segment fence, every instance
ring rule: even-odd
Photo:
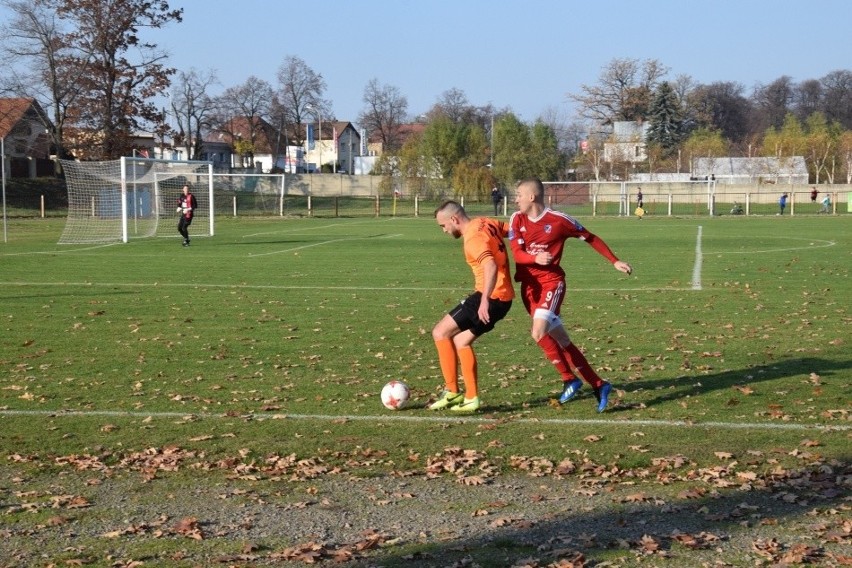
[[[852,212],[852,185],[788,186],[723,185],[705,181],[687,182],[545,182],[546,201],[550,207],[578,216],[631,216],[635,209],[638,190],[642,189],[644,214],[654,216],[766,215],[780,213],[778,202],[781,193],[788,193],[789,199],[785,214],[814,214],[824,212],[821,200],[827,194],[830,198],[829,214]],[[423,187],[423,193],[393,195],[388,186],[382,185],[382,178],[374,176],[337,176],[325,174],[288,177],[281,202],[280,215],[321,216],[410,216],[431,215],[434,208],[445,198],[458,199],[472,214],[493,215],[494,209],[489,197],[483,198],[459,195],[448,187],[433,184]],[[499,211],[504,216],[515,210],[513,194],[509,193]],[[811,203],[811,189],[818,188],[819,196],[815,203]],[[418,187],[409,180],[405,187]],[[356,178],[342,182],[337,177]],[[242,214],[251,214],[245,209]]]
[[[216,216],[309,216],[340,217],[430,216],[442,199],[451,198],[462,201],[470,212],[477,215],[495,215],[490,196],[465,195],[453,190],[445,180],[425,179],[392,180],[378,176],[359,176],[340,174],[275,175],[269,174],[214,174],[214,204]],[[631,216],[635,210],[637,189],[642,188],[644,209],[647,216],[770,215],[779,213],[778,198],[784,192],[790,196],[785,214],[816,214],[822,211],[822,197],[829,195],[831,202],[828,213],[845,214],[852,211],[852,185],[730,185],[699,181],[695,182],[551,182],[545,183],[547,203],[552,207],[580,217],[595,216]],[[55,216],[64,215],[67,202],[60,190],[42,191],[44,187],[23,185],[10,194],[9,214],[16,217]],[[499,212],[505,216],[514,211],[514,195],[509,192]],[[819,193],[816,203],[811,202],[810,193],[815,186]]]

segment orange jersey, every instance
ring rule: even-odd
[[[514,299],[514,291],[511,279],[507,249],[503,239],[508,235],[508,225],[504,222],[488,218],[473,218],[467,226],[463,235],[465,260],[471,268],[474,274],[476,291],[484,292],[485,278],[483,263],[491,258],[497,263],[497,277],[494,289],[490,297],[503,301],[508,301]]]

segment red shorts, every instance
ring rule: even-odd
[[[541,309],[548,310],[559,316],[564,297],[565,287],[565,282],[561,280],[543,283],[535,282],[529,283],[521,282],[521,294],[524,305],[529,314],[533,315],[536,310]]]

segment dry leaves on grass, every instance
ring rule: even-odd
[[[292,561],[311,564],[328,560],[339,563],[344,563],[362,556],[364,552],[375,549],[394,540],[389,535],[370,529],[362,532],[362,539],[353,543],[341,545],[311,541],[277,551],[269,555],[269,560]]]

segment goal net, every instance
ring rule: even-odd
[[[164,160],[124,157],[117,160],[94,162],[61,161],[65,173],[68,195],[68,217],[58,244],[74,244],[128,242],[129,238],[164,236],[178,237],[176,207],[183,185],[188,182],[198,203],[190,229],[192,235],[213,235],[212,165],[208,162]]]
[[[213,173],[214,194],[216,201],[216,211],[222,214],[232,211],[234,216],[241,215],[259,216],[284,215],[283,206],[286,189],[285,174],[231,173]]]

